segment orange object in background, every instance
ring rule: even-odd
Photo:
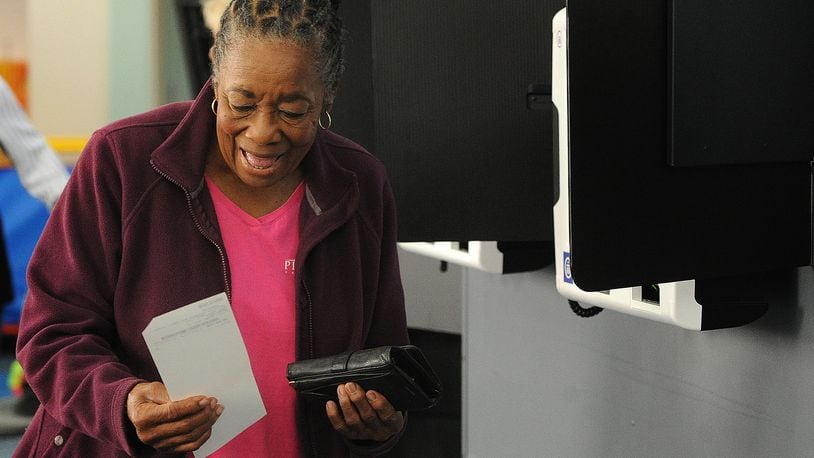
[[[28,110],[27,87],[27,62],[20,60],[0,58],[0,75],[6,82],[14,93],[21,105],[26,111]],[[0,145],[0,168],[7,168],[11,167],[11,163]]]
[[[0,59],[0,76],[2,76],[15,94],[22,107],[28,111],[27,83],[28,69],[26,61],[9,59]]]

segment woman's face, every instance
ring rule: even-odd
[[[228,168],[245,184],[252,187],[271,187],[293,177],[298,179],[299,166],[315,139],[319,115],[322,110],[324,91],[314,59],[307,49],[287,41],[246,38],[235,43],[219,68],[215,91],[217,101],[216,131],[220,153]]]

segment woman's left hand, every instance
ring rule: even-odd
[[[357,383],[347,383],[337,387],[339,405],[333,401],[327,401],[326,408],[328,417],[335,430],[351,440],[369,440],[382,442],[387,440],[400,431],[404,426],[404,418],[402,413],[395,410],[388,400],[381,394],[371,390],[366,392]]]

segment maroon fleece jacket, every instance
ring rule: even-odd
[[[157,453],[139,442],[124,410],[127,394],[137,382],[161,380],[141,334],[153,317],[223,291],[231,295],[229,266],[210,195],[203,181],[206,153],[215,136],[211,88],[208,83],[194,101],[170,104],[111,124],[95,132],[77,163],[67,187],[50,218],[31,259],[28,273],[29,293],[23,308],[17,351],[28,380],[42,404],[14,455],[19,456],[153,456]],[[297,260],[297,359],[326,356],[344,351],[407,342],[403,292],[398,268],[394,198],[383,165],[359,145],[322,129],[302,164],[307,192],[300,211],[301,232]],[[382,447],[354,447],[332,430],[322,405],[299,401],[298,420],[303,451],[315,456],[348,456],[350,446],[355,453],[382,451]]]

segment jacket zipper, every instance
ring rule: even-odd
[[[312,301],[310,291],[304,279],[302,279],[301,282],[306,295],[306,315],[308,334],[308,353],[307,359],[314,358],[314,353],[313,328],[313,324]]]
[[[227,296],[231,304],[231,291],[226,266],[226,262],[223,250],[218,243],[211,239],[204,231],[195,215],[191,201],[192,199],[190,194],[184,187],[157,168],[151,160],[151,167],[160,175],[183,190],[187,201],[188,210],[192,218],[199,233],[213,245],[218,250],[221,260],[223,277]],[[310,291],[304,279],[301,281],[306,297],[306,317],[308,329],[308,359],[313,358],[313,330],[312,307],[312,301]],[[314,457],[319,456],[313,429],[310,425],[310,422],[307,422],[309,433],[311,449]]]
[[[308,348],[306,360],[314,358],[313,341],[313,327],[312,300],[310,291],[303,277],[301,282],[305,295],[306,301],[305,316],[307,324],[308,340],[307,338]],[[308,434],[312,456],[317,457],[319,456],[314,429],[309,418],[305,423],[308,430]]]
[[[191,202],[192,198],[190,193],[181,185],[176,181],[157,168],[157,166],[150,160],[151,167],[160,175],[180,188],[184,192],[187,202],[188,210],[199,233],[217,249],[221,260],[222,272],[227,298],[231,304],[231,290],[227,270],[227,266],[224,252],[220,245],[206,234],[195,215]]]

